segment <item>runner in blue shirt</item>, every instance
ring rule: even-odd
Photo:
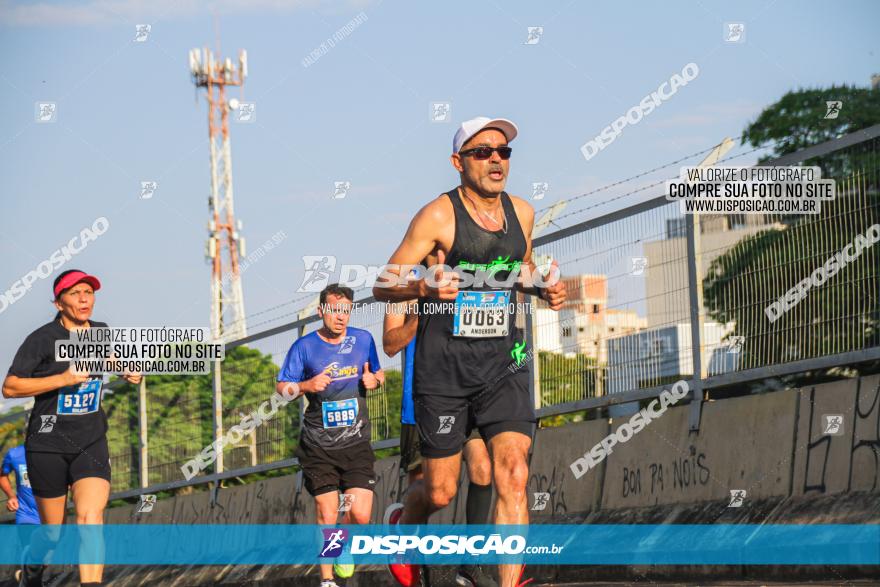
[[[365,394],[385,383],[373,337],[368,331],[348,326],[353,301],[353,290],[332,283],[321,292],[318,313],[324,323],[321,328],[296,340],[288,352],[278,376],[277,390],[283,394],[290,382],[295,383],[308,400],[296,455],[302,468],[306,490],[315,498],[318,525],[336,525],[339,511],[345,511],[342,524],[368,524],[370,519],[376,479],[374,469],[375,458],[371,445],[370,424]],[[321,587],[336,587],[334,573],[347,579],[353,572],[353,564],[321,564]]]
[[[18,445],[10,449],[3,458],[2,465],[2,474],[0,474],[0,488],[6,495],[8,499],[6,505],[7,510],[16,513],[16,524],[19,528],[19,542],[22,550],[28,545],[30,536],[21,526],[39,525],[41,522],[28,475],[24,445]],[[20,581],[21,575],[21,569],[17,569],[15,578],[16,582]],[[10,478],[15,475],[15,490],[12,489]]]
[[[6,454],[2,462],[2,476],[0,476],[0,488],[7,495],[8,499],[6,506],[8,511],[16,513],[16,524],[20,525],[35,524],[41,524],[40,519],[28,476],[24,445],[19,445],[10,449]],[[10,477],[15,474],[15,491],[11,488]]]

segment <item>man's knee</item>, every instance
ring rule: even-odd
[[[352,509],[351,511],[350,520],[352,524],[367,524],[370,522],[371,510],[360,510]]]
[[[508,451],[496,459],[495,468],[495,478],[497,491],[502,495],[514,492],[524,492],[528,482],[528,476],[529,472],[526,457],[517,451]]]
[[[448,505],[456,495],[456,489],[455,485],[441,485],[430,488],[427,492],[427,496],[430,507],[435,510],[442,509]]]
[[[479,485],[488,485],[491,483],[492,467],[487,455],[482,455],[479,457],[468,461],[468,473],[470,481]]]
[[[316,500],[316,513],[317,523],[321,525],[336,524],[338,516],[338,506],[333,506],[327,503],[323,503]]]

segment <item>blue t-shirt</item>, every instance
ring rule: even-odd
[[[341,342],[336,344],[325,342],[315,331],[295,341],[288,352],[278,376],[278,381],[302,382],[310,379],[323,372],[330,376],[331,382],[323,392],[305,394],[309,404],[305,413],[301,441],[317,445],[325,449],[342,449],[370,440],[370,425],[366,402],[366,390],[361,383],[365,363],[369,363],[370,372],[374,373],[381,369],[375,343],[371,334],[363,329],[348,327]]]
[[[415,425],[414,405],[412,393],[413,375],[413,366],[416,340],[414,336],[405,348],[405,359],[404,368],[403,387],[401,411],[401,424]]]
[[[16,446],[7,452],[2,463],[2,474],[7,475],[14,471],[16,479],[16,493],[20,508],[16,511],[16,524],[37,524],[41,523],[28,475],[24,446]]]

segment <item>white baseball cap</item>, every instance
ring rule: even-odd
[[[455,134],[453,141],[453,153],[458,153],[463,145],[472,137],[487,127],[496,128],[504,134],[508,142],[512,141],[517,135],[518,131],[517,127],[511,120],[500,118],[478,117],[463,122]]]

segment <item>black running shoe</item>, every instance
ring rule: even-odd
[[[460,568],[458,573],[457,582],[460,587],[498,587],[497,583],[487,571],[478,565],[467,565]]]
[[[447,565],[426,565],[421,567],[421,583],[422,587],[458,587],[457,578],[458,574],[458,570],[457,566]]]
[[[18,587],[42,587],[43,583],[43,578],[44,566],[40,565],[27,565],[23,564],[20,569]]]

